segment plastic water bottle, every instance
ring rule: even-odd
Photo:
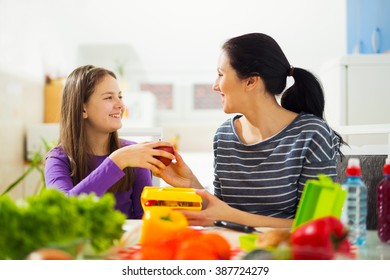
[[[377,187],[377,203],[378,225],[377,229],[378,233],[378,236],[381,241],[385,243],[390,243],[390,158],[387,158],[383,169],[384,177],[379,183]]]
[[[349,158],[348,165],[346,171],[347,179],[342,184],[342,188],[346,190],[347,196],[343,206],[341,221],[349,228],[349,233],[348,237],[351,243],[359,246],[365,244],[366,240],[367,201],[367,187],[362,180],[361,175],[360,159],[356,158]]]

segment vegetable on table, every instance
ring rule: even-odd
[[[74,257],[64,250],[51,248],[42,248],[32,252],[25,258],[28,260],[72,260],[75,258]]]
[[[231,258],[231,247],[229,243],[223,236],[213,232],[205,232],[189,227],[187,219],[181,212],[168,208],[153,208],[145,211],[143,218],[143,224],[141,230],[141,235],[139,245],[135,247],[127,248],[119,247],[112,255],[107,258],[111,259],[153,260],[226,260]]]
[[[301,225],[293,231],[291,235],[292,257],[293,259],[304,260],[324,260],[333,259],[337,257],[346,258],[352,258],[354,257],[351,251],[351,244],[347,237],[348,233],[347,229],[338,218],[331,216],[325,216],[327,217],[318,218],[305,223]]]
[[[180,230],[188,227],[188,222],[184,214],[178,211],[173,210],[169,208],[154,208],[152,209],[145,210],[143,217],[143,223],[141,231],[140,244],[158,243],[163,240],[167,240],[174,236]]]
[[[123,233],[122,227],[126,218],[124,214],[114,209],[115,199],[113,195],[108,193],[99,198],[94,194],[67,197],[65,194],[55,189],[45,189],[40,194],[32,196],[20,201],[14,201],[8,194],[0,197],[0,259],[25,259],[29,253],[38,249],[47,247],[54,248],[62,248],[72,244],[79,244],[79,240],[90,244],[94,253],[98,254],[104,252],[113,246],[121,237]]]
[[[120,248],[107,258],[110,259],[148,260],[229,260],[232,256],[231,246],[227,240],[220,234],[211,232],[204,232],[191,228],[186,228],[180,230],[168,239],[163,239],[158,242],[142,244],[138,246],[127,248]]]

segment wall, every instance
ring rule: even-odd
[[[127,62],[126,71],[131,86],[132,77],[144,77],[171,80],[178,85],[176,114],[159,115],[156,124],[163,127],[166,139],[180,132],[181,148],[184,152],[211,152],[211,139],[216,128],[227,116],[220,112],[201,114],[188,114],[188,93],[185,87],[194,81],[212,83],[216,76],[216,66],[221,44],[230,37],[249,32],[263,32],[271,35],[280,43],[292,65],[306,68],[317,74],[323,62],[344,55],[346,47],[346,1],[332,0],[290,0],[246,0],[240,1],[218,0],[211,1],[205,0],[190,1],[172,0],[161,1],[157,0],[112,0],[108,2],[101,0],[58,0],[54,3],[50,0],[0,0],[0,128],[2,132],[0,143],[0,190],[14,179],[24,167],[23,150],[26,125],[43,121],[43,86],[45,74],[53,77],[65,76],[81,62],[85,62],[85,46],[95,46],[103,63],[108,56],[114,68],[117,57]],[[119,45],[126,46],[126,51],[103,52]]]

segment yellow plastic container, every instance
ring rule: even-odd
[[[51,80],[45,84],[44,91],[44,123],[59,123],[60,119],[61,101],[63,88],[65,83],[65,79],[60,78],[58,79]]]
[[[340,184],[334,183],[332,179],[325,175],[321,174],[318,176],[320,180],[307,180],[298,206],[295,218],[293,224],[292,231],[300,225],[314,219],[326,216],[333,216],[340,219],[342,209],[346,196],[346,191],[342,189]]]
[[[193,210],[197,211],[201,210],[202,206],[202,198],[197,194],[193,188],[180,188],[166,187],[146,186],[143,191],[141,195],[141,203],[144,210],[157,207],[161,207],[182,210]]]

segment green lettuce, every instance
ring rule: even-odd
[[[20,201],[14,201],[8,194],[0,197],[0,259],[23,259],[31,252],[37,249],[56,245],[67,244],[80,240],[84,241],[88,241],[96,254],[101,253],[111,248],[121,237],[123,233],[122,227],[126,218],[124,214],[114,209],[115,201],[113,194],[108,193],[99,198],[94,194],[74,196],[68,197],[63,193],[55,189],[47,189],[42,191],[39,195],[32,196]]]

